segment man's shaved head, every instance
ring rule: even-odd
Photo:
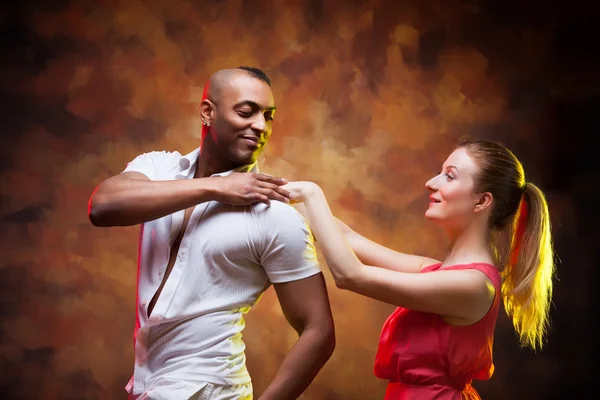
[[[272,131],[272,123],[276,109],[269,79],[260,69],[249,67],[239,67],[217,71],[209,78],[204,89],[203,99],[200,105],[200,116],[203,124],[202,131],[202,146],[205,152],[210,152],[221,159],[231,168],[254,163],[264,148]]]
[[[271,86],[269,77],[267,76],[265,72],[258,68],[246,66],[238,66],[240,67],[220,70],[213,74],[206,83],[203,94],[203,99],[207,99],[215,102],[219,102],[220,95],[224,88],[228,86],[235,76],[242,74],[250,75],[252,77],[267,83],[267,85]]]

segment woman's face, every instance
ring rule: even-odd
[[[456,230],[464,229],[475,216],[477,206],[482,196],[474,193],[474,178],[478,168],[468,153],[465,148],[458,148],[449,156],[443,165],[441,172],[426,183],[426,187],[430,192],[430,199],[429,206],[425,214],[426,218],[437,223],[447,229]]]

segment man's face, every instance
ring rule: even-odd
[[[233,76],[221,89],[219,97],[214,104],[214,111],[209,132],[221,156],[231,162],[241,166],[254,163],[263,150],[272,132],[272,123],[275,112],[275,106],[272,92],[268,84],[242,71]]]

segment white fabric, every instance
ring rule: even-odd
[[[221,385],[242,385],[251,382],[245,364],[244,345],[241,333],[245,325],[243,317],[271,284],[303,279],[320,272],[311,231],[304,219],[291,205],[272,200],[270,208],[262,203],[244,207],[229,206],[215,201],[198,204],[191,214],[187,229],[182,239],[176,261],[149,318],[147,316],[147,307],[162,281],[169,259],[170,247],[181,230],[185,210],[142,224],[139,244],[137,318],[135,334],[135,364],[133,377],[127,387],[130,393],[137,395],[148,390],[160,390],[152,386],[161,379],[185,381],[183,392],[192,394],[201,389],[205,382]],[[142,154],[129,163],[124,172],[135,171],[142,173],[152,180],[190,179],[194,176],[199,149],[183,157],[177,152],[155,152]],[[167,392],[159,394],[171,399],[182,398]],[[257,170],[255,164],[242,170]],[[229,171],[220,175],[228,175],[234,171]]]
[[[202,400],[252,400],[253,396],[251,383],[240,385],[229,385],[225,386],[206,383],[198,383],[194,388],[195,392],[191,393],[190,389],[184,381],[163,379],[156,383],[153,388],[141,395],[130,395],[128,400],[171,400],[175,399]]]

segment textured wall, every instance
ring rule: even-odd
[[[87,199],[97,182],[120,171],[137,154],[153,150],[191,151],[199,142],[200,127],[196,112],[204,82],[213,71],[242,64],[263,67],[271,77],[278,110],[272,138],[262,163],[262,170],[291,179],[314,179],[323,185],[336,213],[369,237],[398,249],[442,258],[446,244],[444,236],[421,217],[428,204],[424,182],[438,170],[456,139],[464,133],[501,140],[516,150],[530,176],[548,192],[561,264],[553,312],[554,323],[548,348],[539,354],[519,350],[507,319],[500,320],[496,344],[496,373],[491,381],[475,384],[485,399],[548,399],[578,392],[589,374],[586,362],[592,342],[590,312],[595,236],[587,227],[597,220],[588,188],[598,183],[594,146],[586,145],[585,134],[598,128],[598,56],[585,40],[595,32],[590,13],[569,2],[560,8],[549,2],[415,1],[210,1],[157,0],[39,1],[5,3],[1,15],[4,62],[1,67],[0,218],[0,390],[4,399],[124,399],[123,388],[132,370],[132,333],[134,321],[137,228],[93,229],[86,216]],[[336,289],[326,271],[337,328],[338,349],[304,396],[308,399],[381,399],[386,385],[372,375],[372,363],[382,322],[394,308]],[[283,317],[271,289],[247,318],[248,363],[257,394],[265,388],[296,336]]]

